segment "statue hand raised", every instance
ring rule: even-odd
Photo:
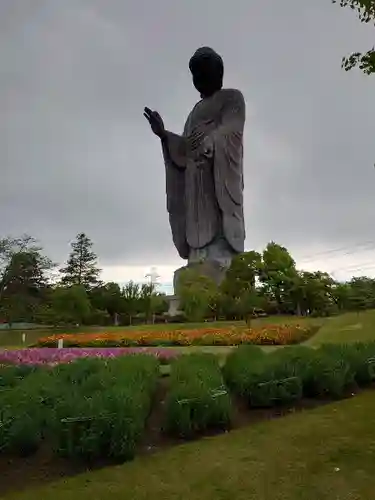
[[[146,107],[144,108],[144,112],[143,114],[148,121],[154,134],[161,138],[165,137],[165,130],[164,123],[161,117],[157,111],[152,111],[150,108]]]

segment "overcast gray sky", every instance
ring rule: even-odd
[[[185,2],[173,0],[1,0],[0,5],[0,235],[30,233],[41,240],[49,254],[58,261],[67,257],[69,241],[82,230],[92,238],[108,277],[125,280],[155,264],[165,280],[180,263],[172,243],[165,205],[164,169],[159,145],[141,114],[145,105],[158,109],[169,129],[179,132],[190,109],[199,97],[192,85],[188,67],[189,58],[198,46],[211,45],[224,57],[226,86],[242,89],[248,106],[245,145],[245,211],[248,248],[261,248],[272,239],[288,247],[292,253],[320,265],[328,254],[316,254],[341,247],[350,251],[348,262],[335,253],[330,270],[370,265],[375,241],[375,77],[364,77],[358,70],[346,74],[340,67],[341,57],[354,50],[365,50],[374,45],[374,27],[362,25],[352,11],[331,4],[330,0],[190,0]],[[363,242],[374,242],[366,256],[361,255]]]

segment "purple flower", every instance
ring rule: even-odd
[[[171,349],[151,348],[82,348],[76,347],[74,348],[31,348],[12,350],[0,350],[0,363],[35,365],[47,365],[52,366],[62,363],[68,363],[79,358],[95,357],[104,358],[112,358],[120,356],[142,354],[152,355],[162,360],[167,360],[172,359],[178,356],[177,352]]]

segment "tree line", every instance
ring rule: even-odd
[[[199,321],[206,317],[229,319],[244,319],[250,322],[252,318],[260,314],[277,314],[309,316],[328,316],[347,311],[357,311],[375,308],[375,279],[367,277],[356,277],[346,282],[339,282],[327,273],[319,271],[311,272],[296,269],[295,261],[286,248],[271,241],[262,252],[249,251],[235,257],[222,283],[218,287],[210,278],[201,276],[193,269],[185,271],[181,278],[178,292],[182,300],[182,309],[190,320]]]
[[[139,284],[131,281],[121,288],[118,283],[101,281],[97,258],[90,238],[81,232],[71,244],[71,251],[65,265],[60,268],[43,252],[43,248],[30,236],[0,238],[0,321],[11,324],[21,322],[55,325],[98,325],[129,324],[167,320],[168,301],[165,295],[157,291],[153,283]],[[176,291],[181,300],[181,315],[172,320],[201,321],[207,319],[244,319],[248,321],[260,314],[276,314],[326,316],[345,311],[358,311],[375,307],[375,279],[364,277],[354,278],[345,283],[337,282],[327,273],[319,271],[309,272],[297,269],[295,261],[286,248],[271,241],[262,252],[248,251],[235,257],[222,283],[218,285],[207,276],[201,276],[195,268],[188,269],[182,274]]]
[[[164,295],[157,292],[153,283],[141,284],[130,282],[123,287],[113,282],[103,283],[100,279],[100,271],[97,261],[97,256],[93,250],[93,243],[85,233],[80,233],[72,243],[70,254],[64,267],[60,268],[45,255],[42,248],[35,239],[28,235],[15,238],[11,237],[0,239],[0,322],[11,324],[22,322],[56,325],[78,324],[83,325],[95,324],[99,325],[124,324],[132,324],[135,318],[144,321],[152,321],[156,314],[161,314],[169,309]],[[57,277],[53,273],[58,270]]]

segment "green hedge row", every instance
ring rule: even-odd
[[[172,435],[185,438],[191,438],[196,434],[211,429],[228,429],[231,421],[231,405],[230,398],[226,389],[217,357],[210,354],[191,354],[180,358],[173,362],[170,380],[170,388],[166,403],[166,417],[165,430]]]
[[[0,392],[1,392],[15,386],[27,376],[35,372],[38,368],[32,366],[24,365],[15,366],[9,365],[5,365],[0,367]]]
[[[159,374],[159,366],[157,360],[149,355],[119,358],[103,364],[101,369],[83,381],[79,390],[73,391],[57,404],[54,413],[54,420],[53,427],[57,452],[63,456],[72,457],[80,456],[90,460],[104,457],[124,460],[133,458],[151,408],[151,404]]]
[[[337,345],[335,344],[330,344],[322,345],[319,351],[331,357],[344,360],[349,365],[352,378],[359,387],[366,386],[375,380],[375,342],[357,342],[359,343]]]
[[[40,369],[26,378],[13,388],[0,394],[0,450],[20,454],[29,454],[36,451],[44,438],[53,445],[55,452],[60,455],[91,460],[99,458],[130,459],[134,456],[136,446],[142,434],[150,408],[153,395],[159,375],[159,365],[157,359],[150,356],[142,355],[109,360],[85,359],[51,369]]]
[[[224,370],[225,380],[234,393],[246,399],[252,407],[262,407],[271,406],[277,403],[288,403],[302,398],[302,387],[301,380],[293,373],[284,369],[281,363],[278,363],[274,354],[270,354],[266,355],[259,347],[253,346],[242,346],[232,351],[228,357]],[[287,349],[295,349],[291,347]]]
[[[25,378],[14,387],[0,393],[0,450],[18,454],[29,455],[37,450],[47,430],[51,410],[59,394],[63,392],[63,386],[54,375],[53,370],[39,369]]]
[[[288,403],[300,400],[303,396],[313,398],[342,398],[352,388],[356,385],[362,387],[375,380],[375,343],[360,343],[348,345],[324,345],[317,350],[302,346],[287,347],[266,355],[258,346],[241,346],[231,352],[227,359],[224,369],[224,375],[226,382],[234,393],[246,399],[251,407],[268,407],[278,404]]]

